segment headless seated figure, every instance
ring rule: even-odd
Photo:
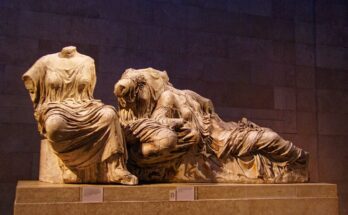
[[[24,83],[29,92],[34,105],[35,110],[34,114],[38,124],[39,131],[44,138],[46,138],[51,145],[54,152],[59,158],[63,172],[63,179],[65,183],[109,183],[138,184],[137,178],[128,171],[125,165],[127,155],[124,140],[115,109],[111,106],[105,105],[100,101],[93,98],[93,93],[96,82],[95,68],[93,59],[85,55],[78,53],[75,47],[64,47],[61,52],[44,56],[37,61],[23,76]]]

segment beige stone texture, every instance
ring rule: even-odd
[[[127,69],[122,75],[120,80],[115,84],[114,93],[117,97],[119,121],[123,129],[128,146],[129,158],[129,168],[140,180],[148,182],[205,182],[282,183],[307,182],[309,178],[308,173],[309,154],[292,143],[282,138],[279,134],[268,128],[260,126],[244,118],[237,122],[227,122],[221,119],[215,110],[212,101],[191,90],[180,90],[173,86],[166,71],[161,71],[150,67],[142,69]],[[296,130],[296,95],[295,90],[288,88],[275,88],[275,109],[283,110],[282,114],[287,123],[279,123],[283,126],[281,131],[287,131]]]
[[[317,0],[313,1],[295,0],[214,0],[208,1],[146,0],[92,1],[81,0],[67,1],[30,1],[2,0],[0,4],[0,151],[0,214],[13,214],[13,201],[15,194],[15,185],[18,180],[39,179],[40,138],[36,127],[30,100],[19,77],[36,59],[48,53],[53,53],[67,45],[78,45],[79,51],[95,59],[99,79],[94,95],[107,104],[116,104],[111,91],[115,82],[126,67],[140,68],[151,66],[169,71],[174,85],[180,89],[190,88],[200,94],[212,99],[221,118],[235,121],[244,116],[260,125],[272,128],[284,137],[310,153],[310,180],[316,182],[337,183],[340,201],[340,214],[344,215],[348,214],[348,182],[347,131],[341,130],[348,120],[346,102],[348,86],[347,54],[348,10],[347,0]],[[280,110],[274,110],[274,87],[289,87],[296,90],[296,104],[298,109],[292,112],[295,123],[284,119]],[[276,62],[287,56],[283,55],[276,59],[270,59],[272,40],[289,43],[293,46],[283,50],[294,56],[293,63]],[[296,116],[298,111],[315,113],[319,116],[313,126],[320,129],[315,132],[308,133],[304,126],[296,128]],[[227,47],[202,41],[192,41],[191,35],[208,35],[218,41],[226,37],[234,43]],[[313,50],[316,61],[306,57],[307,62],[298,58],[307,53],[295,48],[310,45],[318,48]],[[314,98],[307,100],[301,89],[311,89],[315,91]],[[228,47],[228,58],[220,54],[225,52]],[[330,120],[321,114],[331,113]],[[188,42],[194,42],[199,47],[194,47]],[[294,76],[296,80],[296,86],[292,85]],[[313,99],[319,102],[313,107]]]
[[[109,183],[138,184],[138,179],[128,171],[125,165],[127,156],[126,147],[115,108],[104,104],[99,100],[94,99],[93,95],[96,82],[96,72],[94,60],[89,56],[79,53],[75,46],[67,46],[57,53],[45,55],[38,60],[23,74],[22,79],[33,103],[35,118],[38,124],[38,130],[43,138],[41,146],[40,167],[40,180],[45,182],[58,183]]]
[[[141,185],[128,187],[120,185],[62,185],[52,184],[35,181],[18,181],[15,205],[15,215],[36,214],[74,214],[78,215],[83,214],[137,214],[141,215],[154,214],[251,214],[324,214],[328,214],[333,215],[338,214],[338,202],[336,185],[332,184],[319,183],[315,184],[274,184],[270,185],[250,184],[159,184]],[[100,203],[82,203],[80,200],[80,189],[86,186],[94,186],[103,188],[104,192],[104,201]],[[196,194],[196,199],[193,201],[169,201],[169,191],[178,187],[184,186],[194,187]],[[33,199],[32,192],[36,193]]]
[[[54,152],[51,145],[48,141],[49,140],[43,139],[45,140],[41,140],[40,161],[39,174],[40,172],[39,179],[40,181],[54,183],[64,183],[63,178],[63,172],[59,165],[59,158]]]

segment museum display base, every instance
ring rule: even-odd
[[[338,214],[338,207],[337,186],[333,184],[317,183],[295,184],[180,184],[153,184],[133,186],[111,185],[93,185],[77,184],[73,185],[61,184],[52,184],[36,181],[18,181],[14,210],[15,215],[33,214],[37,215],[66,214],[78,215],[83,214],[151,214],[201,214],[283,214],[331,214]]]

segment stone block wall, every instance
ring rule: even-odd
[[[243,116],[263,126],[270,127],[311,153],[310,170],[312,182],[338,183],[341,214],[348,214],[348,143],[348,3],[344,0],[120,0],[113,1],[69,0],[48,1],[36,0],[0,0],[0,7],[0,203],[0,214],[11,214],[17,180],[38,178],[39,136],[33,116],[32,105],[20,77],[40,56],[59,51],[63,46],[76,45],[80,52],[92,56],[96,61],[98,79],[95,96],[108,104],[117,105],[112,93],[114,84],[126,68],[152,67],[167,71],[173,84],[181,89],[188,88],[212,99],[219,114],[226,120],[238,120]]]

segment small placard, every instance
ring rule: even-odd
[[[176,201],[194,201],[195,199],[195,191],[194,187],[177,187],[176,190]]]
[[[169,190],[169,201],[176,201],[176,190]]]
[[[87,203],[96,202],[103,202],[103,187],[90,186],[86,186],[81,188],[81,202]]]

